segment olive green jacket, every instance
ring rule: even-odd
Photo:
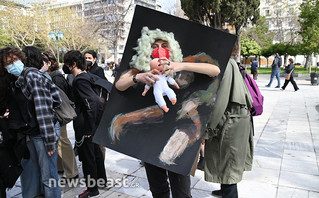
[[[211,182],[225,184],[234,184],[242,180],[243,171],[251,169],[253,157],[253,127],[252,118],[249,110],[252,106],[252,102],[253,102],[248,89],[235,61],[236,60],[230,59],[227,66],[217,94],[215,104],[212,109],[211,115],[208,123],[205,136],[206,140],[205,149],[205,180]]]

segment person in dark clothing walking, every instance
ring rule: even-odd
[[[282,91],[284,91],[289,82],[291,82],[293,86],[295,91],[298,91],[299,89],[295,81],[293,76],[294,74],[294,67],[295,69],[294,60],[291,58],[289,58],[289,66],[288,64],[285,68],[285,72],[286,74],[290,74],[290,78],[288,79],[289,80],[285,79],[285,83],[284,84],[281,88]]]
[[[100,67],[98,65],[96,61],[97,61],[97,56],[96,52],[92,50],[87,50],[89,51],[84,52],[84,54],[86,61],[87,67],[87,71],[100,77],[103,79],[107,79],[106,78],[104,74],[104,70]]]
[[[73,122],[73,127],[75,132],[76,144],[78,148],[79,159],[82,161],[82,167],[87,186],[87,189],[77,197],[81,198],[98,196],[99,194],[97,183],[101,184],[102,182],[106,185],[107,183],[103,156],[101,150],[98,145],[92,142],[92,137],[96,130],[97,126],[100,101],[98,97],[95,93],[90,83],[88,83],[90,76],[85,70],[85,58],[78,50],[71,50],[64,55],[64,65],[69,69],[68,73],[72,73],[75,77],[72,84],[74,95],[74,100],[76,108],[77,117]],[[100,182],[102,178],[105,181]],[[87,80],[81,78],[83,78],[89,79]],[[92,182],[92,180],[96,181]]]
[[[275,55],[275,58],[272,65],[272,71],[270,81],[266,86],[266,87],[270,87],[272,83],[275,76],[276,76],[278,83],[278,85],[274,88],[280,88],[280,74],[281,58],[280,56],[277,52]]]
[[[256,80],[257,80],[258,72],[258,61],[257,60],[253,60],[251,64],[251,74],[253,74],[253,79]]]

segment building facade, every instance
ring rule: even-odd
[[[303,1],[301,0],[260,0],[260,8],[259,6],[261,16],[265,16],[266,20],[269,30],[275,32],[274,43],[290,43],[292,44],[298,42],[301,38],[297,33],[300,28],[298,21],[298,17],[300,13],[300,6]]]
[[[100,37],[94,42],[104,42],[106,46],[102,49],[99,49],[100,58],[103,62],[107,62],[112,61],[119,62],[123,55],[126,42],[134,12],[135,5],[139,5],[160,11],[161,7],[159,0],[56,0],[50,2],[50,9],[53,9],[67,7],[71,7],[75,9],[78,15],[88,22],[94,22],[99,24],[99,28],[98,30]]]

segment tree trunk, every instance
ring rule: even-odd
[[[117,64],[118,58],[118,53],[117,46],[118,48],[117,44],[117,40],[115,41],[114,42],[113,48],[114,50],[114,62],[116,62]]]
[[[304,67],[305,70],[308,70],[309,63],[310,55],[305,55],[306,61]]]
[[[262,57],[258,56],[258,62],[259,62],[258,66],[260,69],[261,65],[261,58]]]
[[[240,38],[241,36],[241,26],[239,27],[235,27],[236,31],[237,41],[236,41],[238,48],[237,54],[236,57],[236,61],[239,62],[240,62],[241,52]]]
[[[285,53],[284,56],[284,65],[287,65],[287,62],[288,54]]]

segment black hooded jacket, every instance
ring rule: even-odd
[[[106,78],[104,74],[104,70],[102,68],[98,66],[96,62],[95,62],[92,67],[88,70],[89,72],[98,76],[102,78],[102,79],[106,79]]]

